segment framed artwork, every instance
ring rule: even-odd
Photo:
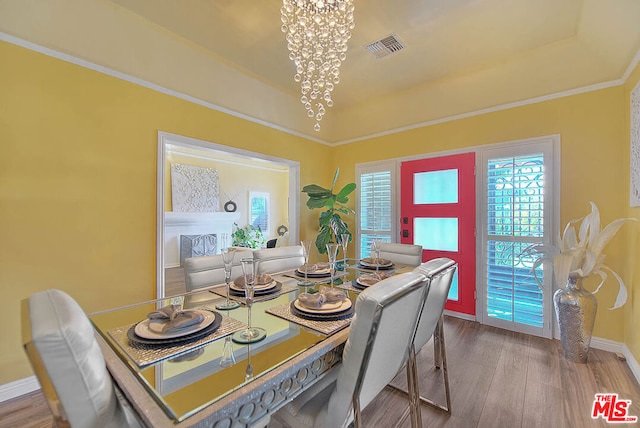
[[[640,205],[640,81],[631,93],[630,102],[630,206],[635,207]]]
[[[219,186],[218,171],[213,169],[173,163],[171,169],[172,207],[173,211],[184,212],[219,212]]]
[[[251,191],[249,194],[249,223],[255,227],[259,227],[266,237],[270,235],[270,194],[267,192],[257,192]]]

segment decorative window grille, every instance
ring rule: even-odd
[[[487,239],[486,243],[487,261],[487,316],[537,327],[543,327],[543,295],[536,282],[531,269],[533,260],[520,256],[524,249],[531,244],[543,242],[545,227],[545,167],[543,153],[523,156],[489,159],[487,166]],[[544,274],[542,266],[537,268],[537,275],[542,279]]]

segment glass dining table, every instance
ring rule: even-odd
[[[342,310],[332,317],[306,317],[299,309],[297,298],[301,293],[313,293],[333,282],[334,288],[343,290],[353,304],[358,293],[375,282],[376,272],[352,259],[348,269],[336,270],[332,277],[311,277],[312,286],[301,286],[302,275],[295,270],[271,274],[278,288],[272,293],[257,293],[252,304],[252,324],[267,331],[266,338],[254,343],[237,343],[232,340],[233,333],[247,328],[247,312],[246,299],[238,293],[231,294],[231,298],[240,302],[241,307],[231,310],[220,310],[215,307],[226,299],[226,286],[222,284],[192,292],[89,314],[109,369],[116,383],[147,425],[154,426],[189,426],[200,424],[216,427],[243,425],[250,426],[268,419],[269,415],[319,379],[341,360],[342,348],[347,336],[354,305],[348,305],[352,310]],[[149,314],[169,305],[210,312],[215,319],[211,327],[191,335],[159,340],[136,335]],[[378,278],[413,268],[403,265],[392,265],[377,273]]]

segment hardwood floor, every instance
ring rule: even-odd
[[[452,400],[452,415],[447,414],[426,406],[421,407],[424,427],[539,428],[609,427],[603,419],[594,420],[590,417],[595,393],[604,392],[617,393],[621,399],[632,400],[629,415],[640,416],[640,387],[626,363],[617,359],[614,353],[591,349],[588,364],[572,363],[563,359],[560,342],[507,331],[455,318],[445,318],[445,335]],[[51,427],[52,421],[40,391],[0,404],[0,427]],[[363,415],[365,427],[390,427],[395,426],[408,404],[402,394],[387,387],[364,411]],[[441,371],[433,368],[433,347],[428,343],[418,355],[422,395],[444,403],[444,390]],[[393,383],[404,384],[404,372]],[[406,419],[400,426],[410,426]],[[277,428],[275,421],[269,428]]]

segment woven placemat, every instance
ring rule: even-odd
[[[299,289],[299,287],[295,284],[282,284],[281,288],[278,292],[256,296],[254,296],[253,303],[270,300],[275,298],[279,296]],[[222,286],[214,287],[209,290],[209,291],[222,297],[226,297],[226,285]],[[230,300],[238,301],[244,305],[246,305],[246,299],[247,298],[230,294],[229,297]]]
[[[245,323],[224,315],[219,328],[214,332],[196,340],[185,343],[183,342],[167,345],[147,345],[133,342],[128,338],[127,333],[129,329],[137,324],[137,323],[127,325],[115,328],[107,331],[112,338],[131,359],[141,368],[157,362],[166,359],[187,353],[205,344],[226,336],[247,327]]]
[[[350,325],[352,318],[332,321],[318,321],[310,320],[296,316],[291,311],[289,302],[285,304],[280,305],[264,310],[266,312],[279,317],[324,334],[326,335],[330,335]]]

